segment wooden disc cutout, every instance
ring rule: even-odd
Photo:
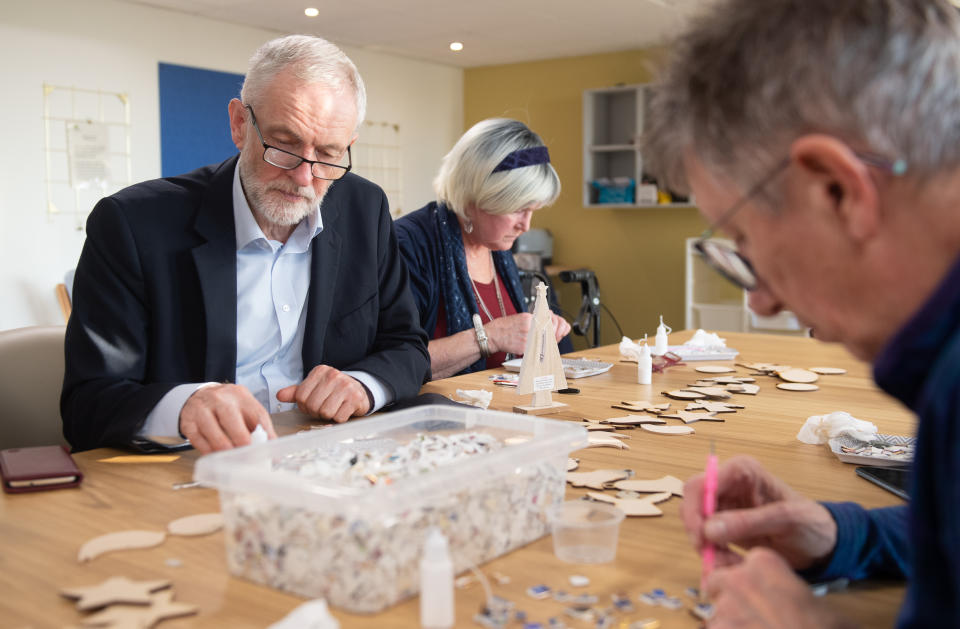
[[[821,375],[842,375],[847,373],[846,369],[834,367],[812,367],[808,370]]]
[[[694,434],[695,432],[694,427],[687,425],[669,425],[665,426],[645,424],[640,427],[649,432],[667,435],[685,435]]]
[[[788,369],[780,372],[777,375],[786,382],[799,383],[811,383],[816,382],[820,377],[814,372],[802,369]]]
[[[790,391],[815,391],[819,389],[817,385],[806,383],[785,382],[787,383],[781,383],[777,385],[778,389]]]

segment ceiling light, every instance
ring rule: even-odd
[[[312,8],[307,8],[304,10],[304,14],[309,17],[317,17],[319,14],[319,10],[316,8],[314,8],[310,7]]]
[[[455,41],[450,43],[449,47],[451,51],[458,52],[462,50],[464,46],[461,42]]]

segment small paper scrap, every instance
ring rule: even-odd
[[[858,419],[845,412],[839,411],[824,415],[809,416],[797,435],[798,440],[808,444],[815,445],[827,443],[829,439],[841,436],[848,435],[860,441],[869,442],[874,441],[878,433],[878,429],[876,425],[870,422]]]
[[[330,614],[325,599],[317,599],[302,604],[281,620],[269,626],[268,629],[339,629],[340,623]]]
[[[460,402],[467,404],[483,409],[487,409],[492,401],[492,392],[485,390],[469,390],[457,389],[456,392]]]

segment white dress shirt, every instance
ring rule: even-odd
[[[303,379],[302,349],[311,272],[312,241],[323,229],[319,208],[299,223],[285,244],[267,239],[256,221],[244,195],[237,166],[234,173],[233,202],[237,248],[237,351],[236,382],[246,387],[269,412],[274,413],[295,408],[295,404],[278,402],[276,392],[289,385],[299,384]],[[179,417],[186,400],[200,388],[213,383],[190,383],[176,386],[166,394],[148,415],[140,435],[147,437],[179,437]],[[392,401],[390,390],[375,376],[361,371],[344,371],[368,387],[374,399],[372,413]]]

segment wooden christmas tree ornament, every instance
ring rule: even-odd
[[[546,283],[540,282],[536,288],[537,292],[532,321],[528,335],[516,392],[521,395],[532,394],[531,404],[514,406],[514,412],[538,415],[552,413],[569,406],[565,403],[557,402],[552,399],[552,391],[568,388],[554,332],[552,318],[547,304]]]

